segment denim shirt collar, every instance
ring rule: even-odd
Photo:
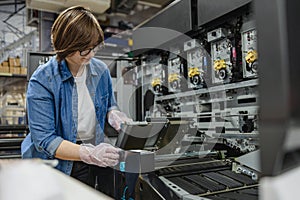
[[[58,62],[60,72],[61,72],[62,81],[65,81],[72,77],[72,74],[69,69],[65,60],[62,60],[59,64]]]
[[[73,76],[68,67],[67,64],[66,60],[65,59],[63,60],[59,63],[58,62],[59,67],[62,77],[62,81],[66,81],[67,80]],[[93,65],[89,64],[88,67],[89,65],[90,74],[94,76],[97,76],[97,74],[96,70],[95,70]]]

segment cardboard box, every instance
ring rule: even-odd
[[[0,67],[0,73],[9,73],[9,67]]]
[[[15,74],[20,74],[20,67],[10,67],[9,70],[10,73]]]
[[[27,73],[27,67],[21,67],[20,70],[20,74],[26,75]]]
[[[19,57],[16,57],[15,60],[15,67],[21,67],[21,61]]]
[[[7,61],[4,61],[2,64],[3,67],[9,67],[9,65]]]
[[[15,67],[16,66],[15,59],[16,58],[8,58],[9,67]]]

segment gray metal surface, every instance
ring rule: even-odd
[[[296,1],[278,0],[274,1],[266,0],[257,0],[255,4],[255,8],[257,20],[258,40],[258,50],[261,58],[260,63],[260,89],[260,113],[261,154],[262,170],[263,174],[269,176],[281,173],[284,153],[283,150],[283,144],[285,140],[287,130],[291,119],[295,121],[295,123],[299,123],[300,109],[299,103],[300,99],[299,87],[300,83],[299,75],[300,71],[298,64],[299,51],[300,39],[299,41],[300,30],[298,25],[300,2]]]
[[[236,161],[237,161],[243,165],[246,166],[250,167],[252,169],[259,171],[261,171],[260,153],[260,150],[256,150],[258,151],[254,151],[244,155],[237,158],[236,157]]]
[[[251,2],[253,0],[221,0],[223,1],[217,0],[198,0],[198,8],[197,12],[198,18],[198,26],[201,26],[224,15],[247,4]]]
[[[152,17],[148,20],[141,24],[137,27],[135,28],[148,27],[159,27],[163,28],[170,29],[183,33],[185,33],[191,30],[192,30],[191,7],[191,1],[189,0],[182,0],[180,1],[175,1],[164,9]]]
[[[191,0],[182,0],[180,1],[175,1],[164,9],[149,19],[134,28],[132,38],[134,42],[133,47],[136,55],[143,53],[149,49],[145,48],[156,48],[163,44],[176,38],[181,37],[185,33],[192,30],[192,17]]]

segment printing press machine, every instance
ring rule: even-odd
[[[121,162],[120,167],[115,173],[115,184],[116,199],[204,199],[230,199],[258,199],[258,180],[259,172],[238,162],[230,154],[235,155],[227,150],[217,141],[207,142],[194,139],[199,137],[195,136],[193,141],[187,141],[186,135],[198,133],[194,129],[190,128],[188,119],[169,119],[159,120],[155,119],[155,121],[149,122],[133,122],[123,126],[120,134],[117,140],[116,145],[126,150],[123,162]]]
[[[258,183],[260,175],[259,150],[260,146],[259,135],[260,121],[259,69],[258,39],[255,13],[254,15],[252,0],[183,0],[175,2],[133,30],[133,54],[138,60],[123,59],[117,62],[117,76],[122,84],[118,84],[118,92],[117,99],[121,109],[137,121],[123,126],[121,132],[118,137],[116,145],[125,150],[124,159],[116,173],[115,187],[117,192],[116,199],[229,199],[258,199]]]

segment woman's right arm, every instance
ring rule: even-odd
[[[64,160],[68,160],[79,161],[81,160],[80,157],[79,153],[80,145],[72,143],[72,142],[65,140],[63,140],[58,147],[55,154],[55,157]]]

